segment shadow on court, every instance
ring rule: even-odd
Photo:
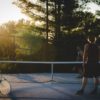
[[[89,81],[86,90],[84,94],[80,96],[75,94],[78,89],[80,88],[81,84],[81,80],[80,78],[76,78],[77,76],[77,74],[72,74],[56,73],[54,75],[54,81],[48,81],[51,79],[51,75],[48,73],[41,73],[37,74],[12,74],[4,75],[4,77],[8,79],[10,81],[12,89],[11,88],[11,93],[7,96],[0,96],[0,100],[100,100],[100,90],[99,88],[98,94],[94,95],[89,95],[89,93],[93,88],[93,84],[92,79],[89,79]]]

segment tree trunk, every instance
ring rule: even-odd
[[[56,2],[55,0],[55,38],[58,42],[59,40],[61,35],[60,31],[61,33],[61,28],[60,30],[61,24],[60,25],[61,22],[61,17],[60,19],[61,15],[61,11],[60,13],[61,9],[61,5],[60,1],[58,2],[59,1]]]
[[[46,0],[46,39],[48,43],[48,0]]]

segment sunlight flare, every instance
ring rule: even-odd
[[[15,5],[11,3],[15,0],[0,0],[0,24],[2,24],[12,20],[14,21],[18,21],[19,19],[23,19],[27,20],[30,18],[28,17],[24,14],[21,13],[21,10]]]

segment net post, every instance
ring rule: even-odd
[[[51,81],[53,81],[53,63],[51,63]]]

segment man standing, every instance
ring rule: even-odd
[[[83,60],[83,72],[82,85],[81,89],[79,91],[78,90],[76,94],[80,95],[84,93],[85,87],[86,87],[88,78],[90,77],[94,78],[94,88],[91,92],[90,94],[96,94],[98,89],[99,79],[98,80],[99,72],[99,65],[98,67],[99,63],[99,56],[100,52],[99,54],[99,48],[96,44],[95,41],[96,43],[96,37],[92,35],[90,36],[89,36],[87,40],[88,41],[87,45],[86,43],[84,47]]]

